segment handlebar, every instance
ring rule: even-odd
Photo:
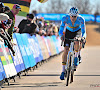
[[[82,42],[82,47],[84,48],[86,41],[84,43],[84,38],[80,37],[76,37],[75,39],[71,39],[65,38],[65,40],[69,40],[73,42],[75,41],[79,41]],[[63,41],[62,39],[61,46],[63,45]]]

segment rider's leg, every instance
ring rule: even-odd
[[[78,54],[79,62],[80,64],[82,62],[81,57],[81,52],[82,46],[82,42],[80,42],[79,50]]]
[[[65,68],[67,60],[67,56],[69,49],[69,47],[67,46],[64,47],[64,52],[62,56],[62,72],[60,78],[62,80],[64,80],[64,76]]]
[[[78,65],[77,60],[78,62],[78,57],[79,45],[79,41],[75,41],[74,50],[75,48],[75,54],[74,63],[76,67]]]
[[[79,41],[75,41],[74,50],[75,48],[75,57],[78,57],[79,45]]]
[[[69,47],[67,46],[65,47],[64,48],[64,52],[62,56],[62,72],[66,71],[65,70],[65,66],[67,61],[67,56],[69,49]]]

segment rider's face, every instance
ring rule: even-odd
[[[74,22],[76,21],[77,17],[78,16],[70,16],[71,21]]]

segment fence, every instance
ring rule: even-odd
[[[13,48],[15,51],[15,56],[13,56],[11,51],[9,50],[7,46],[5,46],[3,42],[0,42],[0,81],[2,81],[2,80],[10,78],[17,75],[17,74],[26,70],[33,67],[38,63],[54,55],[56,55],[63,51],[63,47],[60,46],[61,42],[60,38],[55,36],[56,35],[50,36],[46,36],[48,37],[42,36],[38,36],[40,35],[34,36],[36,35],[31,36],[28,34],[24,34],[14,33],[13,36],[13,41],[16,45],[13,46]]]

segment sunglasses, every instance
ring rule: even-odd
[[[78,16],[72,16],[70,17],[76,18]]]
[[[20,6],[16,5],[16,9],[19,9],[21,12],[21,10]]]

